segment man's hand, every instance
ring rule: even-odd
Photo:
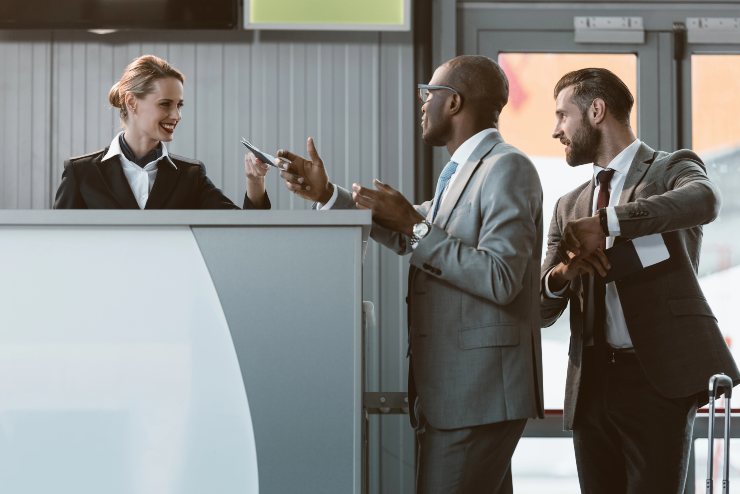
[[[279,173],[284,180],[287,188],[299,196],[309,200],[325,204],[331,199],[333,192],[333,185],[329,181],[323,162],[318,154],[312,138],[310,136],[307,140],[307,150],[311,160],[308,160],[287,150],[280,150],[276,153],[278,158],[285,158],[291,161],[290,165],[283,160],[280,164],[283,170]]]
[[[558,255],[560,259],[564,264],[568,264],[573,257],[586,257],[602,246],[605,240],[605,236],[601,227],[598,214],[569,222],[564,229],[562,238],[558,246]]]
[[[588,256],[571,256],[567,264],[562,262],[554,267],[550,272],[548,287],[551,292],[557,292],[561,290],[575,278],[584,274],[598,274],[598,276],[605,277],[607,272],[611,266],[605,253],[601,248],[598,248]]]
[[[374,181],[375,189],[370,189],[353,183],[353,198],[358,207],[372,210],[373,221],[391,230],[408,235],[412,234],[413,225],[424,220],[423,216],[419,214],[400,192],[376,179]]]

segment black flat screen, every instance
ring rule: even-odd
[[[238,0],[0,0],[0,29],[196,29],[231,29],[237,27]]]

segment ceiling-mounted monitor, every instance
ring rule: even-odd
[[[241,0],[0,0],[0,29],[233,29],[238,27],[238,7]]]
[[[246,29],[308,30],[399,31],[410,31],[410,0],[244,0],[244,25]]]

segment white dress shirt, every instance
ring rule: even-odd
[[[614,242],[614,237],[621,234],[618,220],[614,206],[618,205],[627,174],[641,144],[640,140],[636,139],[613,159],[606,168],[615,170],[609,184],[610,196],[607,212],[609,235],[606,239],[606,247],[610,248]],[[614,281],[606,284],[606,294],[605,298],[606,312],[606,339],[609,345],[614,348],[632,348],[633,344],[629,335],[623,311]],[[549,291],[549,280],[550,272],[548,272],[545,285],[546,295],[552,298],[562,298],[568,287],[556,292]],[[605,168],[595,165],[593,169],[594,175],[592,179],[594,187],[598,186],[597,174]],[[592,212],[595,212],[599,194],[593,193]]]
[[[127,159],[121,149],[119,141],[122,131],[114,137],[105,156],[103,157],[102,161],[118,156],[125,176],[128,182],[140,209],[144,209],[145,207],[157,175],[159,161],[164,160],[176,169],[177,167],[170,158],[164,142],[161,143],[162,149],[162,155],[157,159],[150,162],[143,168]]]

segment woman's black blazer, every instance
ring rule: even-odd
[[[118,155],[102,161],[107,152],[107,148],[96,152],[65,161],[61,184],[57,191],[54,205],[54,209],[140,209],[124,173]],[[157,176],[144,209],[240,209],[208,179],[203,162],[171,154],[169,163],[165,157],[158,164]],[[245,194],[244,201],[244,209],[255,209]]]

